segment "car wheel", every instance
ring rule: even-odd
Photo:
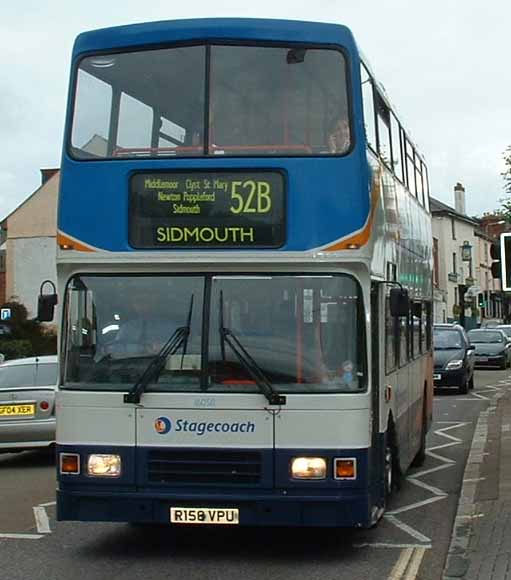
[[[464,383],[459,386],[459,394],[467,394],[468,392],[469,384],[467,379]]]
[[[473,373],[469,381],[468,386],[470,390],[473,390],[474,388],[474,378]]]
[[[507,367],[507,361],[505,358],[502,363],[501,363],[499,368],[503,370],[505,370]]]

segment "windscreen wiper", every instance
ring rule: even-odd
[[[186,353],[190,329],[193,306],[194,295],[192,293],[187,319],[187,325],[177,328],[143,372],[140,377],[128,393],[124,395],[124,402],[138,404],[143,393],[150,382],[159,376],[165,364],[168,357],[178,352],[181,347],[183,347],[182,361],[181,366],[182,366],[184,357]]]
[[[275,391],[270,382],[266,377],[259,366],[241,343],[232,330],[224,326],[223,311],[223,291],[220,291],[220,342],[222,356],[225,361],[225,343],[229,346],[243,367],[250,375],[266,398],[271,405],[282,405],[286,404],[286,397]]]

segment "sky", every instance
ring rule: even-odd
[[[383,84],[403,123],[428,163],[432,196],[454,206],[453,187],[459,180],[466,188],[468,215],[480,215],[499,207],[503,192],[503,153],[511,141],[511,75],[509,71],[511,4],[508,0],[433,0],[422,2],[415,0],[260,0],[248,3],[237,0],[189,0],[185,1],[93,0],[74,2],[62,0],[25,1],[19,5],[15,2],[3,3],[0,24],[0,138],[3,144],[0,157],[0,219],[6,216],[40,185],[40,168],[58,167],[60,163],[71,51],[75,37],[82,31],[130,23],[198,17],[262,17],[342,23],[350,27],[379,81]]]

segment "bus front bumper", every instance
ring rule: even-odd
[[[329,527],[368,527],[374,523],[375,514],[371,514],[372,497],[366,492],[359,492],[314,496],[298,495],[290,496],[273,493],[252,495],[218,494],[166,494],[118,492],[89,492],[70,490],[57,490],[57,520],[62,521],[126,522],[170,524],[170,507],[185,507],[217,509],[233,508],[239,510],[239,526],[298,526]],[[178,528],[180,524],[171,524]]]

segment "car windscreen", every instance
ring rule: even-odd
[[[471,331],[467,334],[469,338],[472,343],[504,343],[504,338],[500,332],[482,331]]]
[[[511,337],[511,326],[501,326],[503,327],[499,327],[498,326],[499,330],[501,330],[509,337]]]
[[[434,349],[440,349],[461,348],[464,346],[463,341],[461,334],[458,330],[445,329],[439,330],[434,328],[433,337],[433,341]]]

